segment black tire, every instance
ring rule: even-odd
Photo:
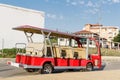
[[[93,71],[94,68],[93,67],[92,63],[88,63],[86,66],[86,71]]]
[[[43,67],[43,69],[41,71],[42,74],[51,74],[53,72],[53,68],[51,64],[45,64]]]

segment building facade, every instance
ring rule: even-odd
[[[112,45],[113,47],[114,45],[113,41],[112,41],[115,36],[117,36],[117,35],[119,32],[119,28],[116,26],[104,26],[100,24],[86,24],[84,28],[84,30],[90,31],[95,33],[99,35],[100,43],[103,45],[101,46],[105,46],[108,45],[111,49]]]
[[[44,28],[45,16],[43,11],[39,11],[30,9],[23,8],[15,6],[13,6],[5,4],[0,4],[0,28],[1,26],[0,33],[0,48],[1,50],[2,40],[3,38],[4,40],[4,48],[8,48],[15,47],[15,43],[25,43],[27,42],[26,38],[24,34],[20,32],[12,30],[13,27],[21,26],[22,25],[29,25],[39,27]]]
[[[99,35],[93,32],[85,30],[83,30],[73,33],[81,37],[88,37],[89,39],[89,37],[98,39],[99,37]],[[94,41],[90,41],[90,45],[88,46],[92,47],[95,47],[95,45]],[[85,43],[85,44],[82,45],[85,46],[86,46],[86,42],[86,40],[82,41],[80,41],[84,43]]]
[[[99,35],[100,39],[101,38],[107,39],[107,41],[112,42],[113,39],[116,35],[117,37],[117,35],[119,32],[119,28],[116,26],[105,26],[98,24],[86,24],[84,28],[84,30],[90,31],[95,33]]]
[[[83,30],[79,31],[72,33],[81,37],[92,37],[93,39],[93,37],[98,39],[98,37],[99,35],[95,33],[89,31]],[[58,38],[58,45],[65,46],[69,46],[69,40],[65,38]],[[86,44],[87,40],[85,39],[84,39],[80,42],[84,45],[81,46],[86,47],[87,46],[87,42]],[[96,46],[94,42],[95,41],[90,41],[90,43],[89,47],[95,47]],[[76,45],[77,47],[76,41],[74,40],[71,41],[71,46],[75,47]]]
[[[93,38],[98,38],[99,35],[93,32],[85,30],[83,30],[73,33],[82,37],[93,37],[91,38],[95,37]]]

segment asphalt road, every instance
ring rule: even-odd
[[[10,66],[3,62],[0,62],[0,77],[5,78],[16,76],[20,76],[33,75],[40,75],[38,72],[34,73],[29,73],[22,69],[23,68],[18,68]],[[120,62],[104,62],[103,65],[102,70],[120,70]],[[58,74],[60,73],[58,72],[57,72]]]

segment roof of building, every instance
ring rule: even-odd
[[[0,6],[10,8],[16,9],[20,10],[27,11],[35,13],[38,13],[44,15],[44,12],[43,11],[39,11],[31,9],[24,8],[16,6],[14,6],[6,4],[1,4],[0,2]]]
[[[118,29],[119,28],[112,26],[110,26],[105,28],[109,28],[110,30],[110,28],[114,29]]]
[[[91,29],[101,29],[99,28],[104,29],[119,29],[117,27],[111,26],[104,26],[102,27],[91,27]]]
[[[84,25],[96,26],[104,26],[101,24],[86,24]]]
[[[97,34],[90,31],[84,30],[80,30],[82,31],[78,31],[73,34],[77,34],[75,35],[80,34],[84,34],[82,33],[89,34]]]
[[[102,28],[107,29],[105,28],[110,29],[118,29],[117,26],[104,26],[101,24],[85,24],[85,26],[88,25],[90,25],[91,28],[97,29],[101,27]]]

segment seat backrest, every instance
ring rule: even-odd
[[[62,47],[64,46],[60,47],[62,52],[63,49],[66,53],[65,59],[66,58],[70,58],[72,55],[72,48],[70,47]]]
[[[54,57],[56,57],[60,58],[60,47],[58,46],[54,46],[53,49]]]
[[[66,58],[81,59],[85,59],[86,57],[86,49],[84,48],[77,48],[65,47],[61,46],[63,47],[55,46],[53,47],[54,57],[61,58],[63,56]],[[62,56],[61,57],[61,55],[62,55]]]
[[[65,47],[61,46],[63,47],[59,46],[55,46],[53,47],[54,57],[60,58],[64,57],[65,58],[69,58],[71,53],[72,53],[72,49],[71,51],[70,47]]]
[[[73,51],[74,53],[78,53],[78,58],[80,58],[85,59],[86,57],[86,49],[84,48],[73,48]]]
[[[41,56],[42,55],[42,51],[44,47],[44,44],[42,43],[28,43],[27,47],[26,48],[26,54],[36,55]]]

